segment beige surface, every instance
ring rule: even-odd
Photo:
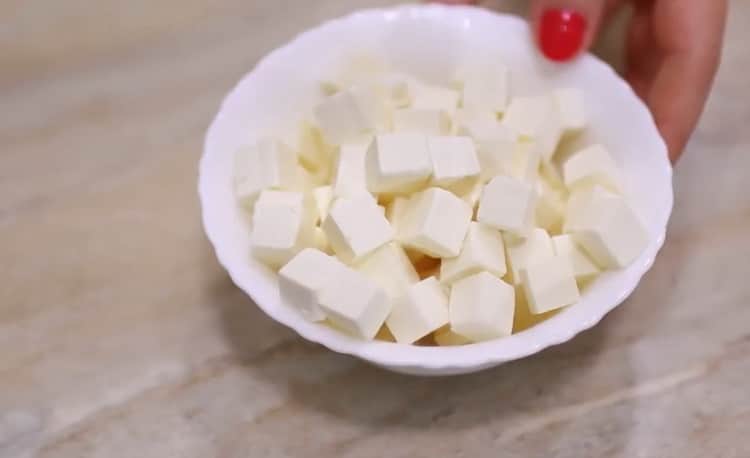
[[[99,1],[0,0],[0,329],[0,457],[158,457],[301,456],[388,457],[482,456],[743,457],[750,456],[750,283],[747,278],[750,255],[750,203],[747,178],[750,167],[750,105],[746,100],[750,2],[735,0],[722,71],[707,113],[676,175],[677,205],[666,248],[636,294],[599,326],[571,342],[525,360],[479,374],[447,379],[421,379],[390,374],[305,343],[261,314],[219,268],[201,230],[195,188],[196,166],[204,131],[224,92],[265,53],[302,29],[357,7],[391,1],[339,0],[165,0]]]

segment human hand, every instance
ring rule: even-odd
[[[568,61],[592,45],[600,29],[612,13],[629,2],[635,10],[628,28],[626,43],[626,79],[649,107],[659,129],[667,144],[671,160],[675,162],[680,156],[701,115],[719,65],[728,5],[726,0],[695,0],[688,2],[681,0],[530,0],[530,16],[538,45],[545,56],[554,61]],[[444,4],[477,4],[476,0],[442,0]]]

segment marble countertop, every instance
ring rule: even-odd
[[[0,457],[261,457],[331,456],[352,457],[530,457],[750,457],[750,280],[750,203],[747,180],[750,169],[750,105],[746,97],[750,67],[750,2],[734,0],[722,68],[705,116],[676,172],[676,208],[664,251],[633,297],[594,329],[561,346],[487,372],[454,378],[426,379],[391,374],[305,342],[264,316],[230,281],[218,265],[201,229],[195,181],[203,134],[224,92],[265,53],[311,25],[361,7],[396,2],[356,0],[275,0],[47,1],[5,2],[0,33]],[[503,2],[504,8],[518,11],[522,2]]]

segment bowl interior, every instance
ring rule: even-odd
[[[590,55],[583,56],[572,64],[561,66],[546,62],[534,49],[527,24],[521,19],[470,7],[446,7],[431,5],[365,11],[331,22],[303,34],[288,45],[271,53],[229,93],[209,130],[200,167],[199,188],[205,229],[220,261],[235,282],[272,318],[296,330],[301,336],[340,352],[352,354],[374,363],[401,371],[425,373],[455,373],[484,368],[530,354],[565,340],[596,323],[631,293],[662,245],[672,204],[671,169],[663,142],[647,109],[610,67]],[[448,84],[455,71],[469,55],[502,60],[511,68],[513,96],[540,94],[558,87],[580,87],[585,91],[590,127],[577,144],[602,143],[608,147],[624,171],[628,196],[650,234],[651,244],[638,260],[625,270],[607,273],[586,290],[581,301],[548,320],[528,330],[504,339],[462,347],[436,348],[406,346],[382,342],[362,342],[303,319],[296,312],[280,305],[275,274],[249,257],[249,222],[236,205],[230,185],[234,151],[257,136],[280,131],[307,113],[321,96],[318,83],[332,75],[352,55],[376,56],[394,69],[436,83]]]

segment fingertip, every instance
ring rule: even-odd
[[[537,40],[541,51],[548,59],[558,62],[569,61],[579,54],[583,48],[588,25],[586,17],[576,10],[563,8],[550,8],[540,12],[537,22]]]

